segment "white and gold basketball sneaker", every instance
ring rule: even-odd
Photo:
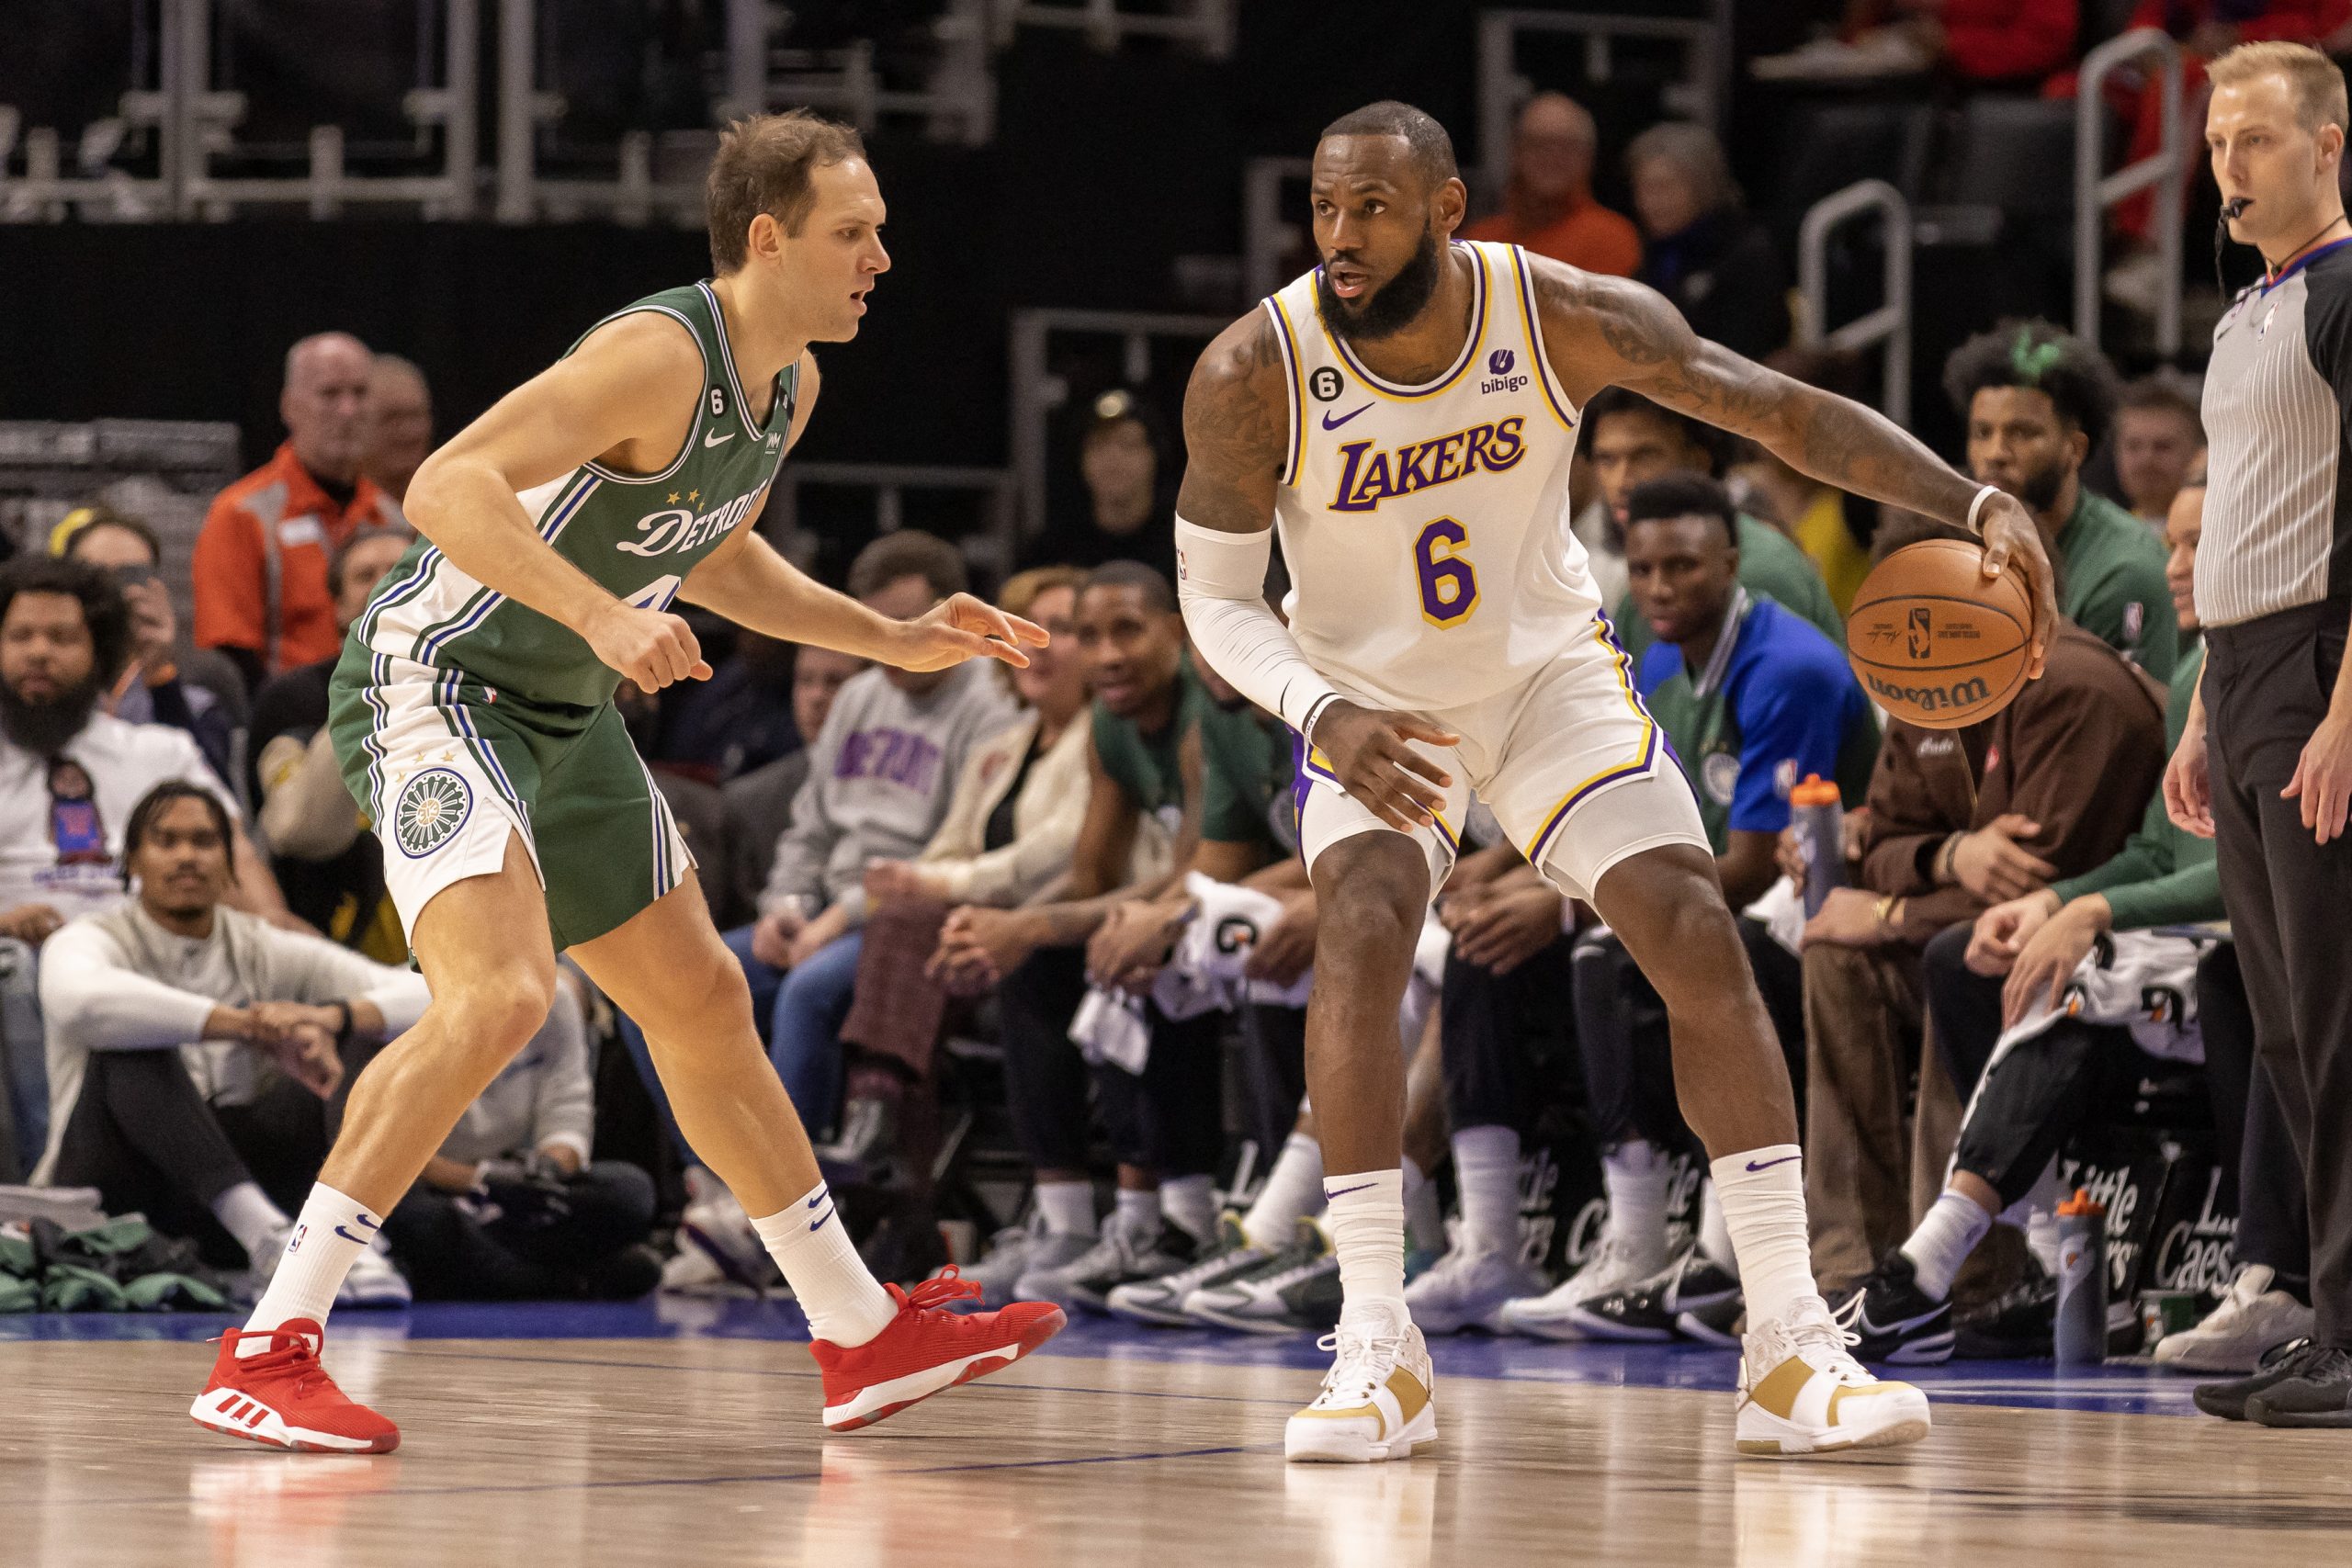
[[[1858,1337],[1843,1329],[1819,1297],[1807,1297],[1779,1319],[1750,1328],[1745,1337],[1738,1385],[1736,1432],[1737,1450],[1743,1455],[1801,1456],[1905,1445],[1924,1439],[1931,1427],[1926,1395],[1910,1384],[1877,1380],[1849,1351]]]
[[[1423,1337],[1401,1303],[1366,1303],[1348,1309],[1336,1331],[1317,1341],[1318,1348],[1335,1352],[1335,1359],[1315,1401],[1287,1420],[1284,1452],[1288,1461],[1357,1463],[1408,1458],[1416,1447],[1434,1441],[1437,1434],[1432,1392],[1432,1366]]]

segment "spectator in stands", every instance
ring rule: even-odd
[[[656,1204],[655,1186],[646,1172],[628,1163],[590,1159],[594,1117],[592,1051],[577,976],[566,969],[547,1024],[469,1107],[410,1191],[384,1220],[385,1235],[421,1299],[481,1300],[561,1299],[634,1300],[660,1282],[662,1265],[646,1243]]]
[[[2194,397],[2173,378],[2159,373],[2129,383],[2120,393],[2114,420],[2113,445],[2118,488],[2131,511],[2161,536],[2165,533],[2173,501],[2205,443],[2199,408]]]
[[[930,840],[945,817],[955,784],[975,750],[1019,720],[1015,702],[993,670],[977,661],[937,671],[915,672],[888,667],[870,670],[844,683],[810,750],[808,779],[797,798],[754,922],[727,937],[752,980],[755,1009],[770,1017],[770,1050],[786,1086],[814,1134],[833,1124],[841,1089],[838,1030],[852,1000],[865,910],[865,867],[875,860],[910,858]],[[851,594],[893,618],[912,618],[966,587],[965,563],[954,546],[927,533],[903,531],[881,536],[859,554],[847,579]]]
[[[1768,229],[1746,212],[1722,145],[1712,132],[1695,124],[1669,122],[1652,127],[1636,137],[1626,152],[1634,201],[1645,242],[1638,277],[1674,302],[1698,334],[1758,361],[1785,345],[1791,333],[1786,269]]]
[[[1462,238],[1513,243],[1587,271],[1627,276],[1635,275],[1643,260],[1640,236],[1632,220],[1601,206],[1592,196],[1591,181],[1599,148],[1598,131],[1590,112],[1562,93],[1542,92],[1530,98],[1520,111],[1513,132],[1509,180],[1501,210],[1467,225]]]
[[[409,955],[405,937],[386,889],[380,844],[363,829],[363,820],[341,773],[327,726],[329,681],[337,656],[317,660],[268,680],[255,696],[249,744],[254,772],[248,784],[289,907],[328,937],[385,964],[405,964]],[[370,526],[353,534],[336,551],[331,566],[336,623],[345,628],[362,614],[375,589],[405,553],[412,537],[405,528]]]
[[[1118,559],[1139,559],[1173,579],[1175,571],[1172,479],[1163,459],[1168,446],[1159,418],[1136,393],[1120,388],[1095,399],[1080,436],[1080,465],[1085,497],[1085,516],[1054,520],[1024,553],[1023,565],[1065,564],[1087,570]]]
[[[429,387],[422,369],[405,357],[386,354],[375,356],[368,383],[367,450],[360,468],[396,506],[404,500],[409,482],[433,446],[433,409]]]
[[[2108,432],[2118,395],[2112,368],[2098,350],[2043,321],[2007,321],[1955,349],[1944,367],[1945,391],[1965,423],[1967,466],[1973,477],[2013,495],[2033,512],[2052,561],[2061,565],[2063,615],[2165,682],[2177,662],[2178,633],[2165,582],[2164,550],[2132,514],[2081,482],[2081,466]]]
[[[1730,472],[1734,487],[1763,520],[1777,525],[1798,544],[1821,575],[1834,608],[1844,615],[1870,569],[1869,533],[1878,517],[1875,503],[1846,493],[1792,468],[1777,454],[1758,444],[1747,443],[1745,456]],[[1765,358],[1768,367],[1798,380],[1850,397],[1863,396],[1858,364],[1852,355],[1787,347]]]
[[[292,1219],[328,1150],[344,1086],[358,1074],[363,1050],[415,1023],[428,998],[420,976],[372,963],[317,937],[281,930],[223,904],[232,883],[233,823],[216,788],[175,778],[142,793],[127,816],[120,877],[137,889],[119,908],[74,919],[44,947],[40,981],[55,1121],[35,1183],[97,1187],[108,1213],[143,1213],[163,1233],[199,1239],[219,1262],[232,1259],[231,1238],[257,1273],[273,1269],[285,1251]],[[409,1290],[379,1250],[367,1251],[337,1300],[344,1304],[400,1304]]]
[[[786,756],[803,751],[815,732],[799,732],[793,718],[794,645],[745,629],[732,628],[702,644],[714,671],[707,681],[680,683],[662,693],[652,744],[642,754],[659,767],[717,787]]]
[[[1609,388],[1591,399],[1584,412],[1587,459],[1595,471],[1606,512],[1600,543],[1621,564],[1623,560],[1625,519],[1632,492],[1643,482],[1679,474],[1721,478],[1730,453],[1731,439],[1714,427],[1668,410],[1623,388]],[[1778,530],[1742,513],[1737,519],[1738,580],[1751,593],[1767,595],[1836,638],[1843,638],[1843,623],[1820,576],[1797,545]],[[1611,619],[1621,641],[1637,664],[1654,638],[1628,594],[1618,599]],[[1597,541],[1585,539],[1589,551]]]
[[[1898,720],[1891,723],[1871,779],[1849,886],[1836,889],[1804,928],[1804,1004],[1807,1039],[1807,1190],[1816,1276],[1833,1289],[1860,1280],[1935,1201],[1961,1120],[1956,1090],[1936,1051],[1922,1052],[1921,955],[1933,938],[1996,904],[2088,872],[2121,850],[2163,769],[2164,706],[2154,684],[2080,627],[2066,623],[2051,638],[2045,672],[1995,717],[1960,731],[1926,730]],[[1886,549],[1924,537],[1962,536],[1939,524],[1883,528]],[[1917,1061],[1918,1088],[1911,1131],[1905,1130],[1905,1091]]]
[[[1969,87],[2035,87],[2074,57],[2079,24],[2077,0],[1849,0],[1838,36],[1819,39],[1788,53],[1754,61],[1753,73],[1767,80],[1839,80],[1898,76],[1939,70]]]
[[[947,1014],[948,993],[926,972],[948,910],[958,904],[1015,908],[1047,890],[1069,867],[1086,809],[1088,742],[1086,673],[1074,637],[1077,598],[1086,574],[1068,566],[1022,571],[1007,582],[997,602],[1008,612],[1044,626],[1054,638],[1023,667],[1002,671],[1024,710],[1018,722],[977,748],[967,759],[940,828],[914,859],[875,859],[865,867],[867,917],[853,1007],[841,1034],[849,1051],[842,1137],[830,1153],[833,1162],[852,1167],[867,1164],[895,1146],[899,1108],[910,1084],[928,1085],[931,1055]]]
[[[834,650],[802,644],[793,649],[790,688],[791,713],[800,747],[729,781],[722,788],[729,860],[728,894],[731,909],[719,917],[723,927],[752,919],[773,866],[777,843],[789,823],[792,805],[808,773],[808,745],[820,731],[842,686],[866,668],[865,660]]]
[[[68,516],[62,554],[109,571],[120,588],[131,618],[132,655],[101,700],[106,712],[133,723],[157,722],[186,730],[196,739],[209,763],[225,778],[231,773],[232,736],[240,715],[216,689],[183,679],[176,618],[169,589],[160,577],[161,544],[152,528],[140,519],[104,508],[86,508]],[[236,686],[242,700],[241,678],[231,669],[215,674]]]
[[[369,437],[368,397],[373,358],[367,347],[348,333],[327,333],[300,340],[288,353],[280,412],[288,437],[263,467],[222,491],[209,511],[194,553],[196,641],[228,653],[255,689],[267,676],[333,656],[341,645],[327,574],[332,552],[362,525],[400,524],[398,509],[362,468]]]

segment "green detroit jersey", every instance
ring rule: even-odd
[[[656,293],[605,319],[650,310],[673,317],[694,333],[707,369],[693,426],[676,457],[658,474],[629,475],[590,462],[517,496],[540,535],[559,554],[624,601],[641,607],[666,608],[691,570],[745,522],[781,463],[796,402],[797,364],[777,374],[768,422],[755,425],[727,342],[717,296],[707,282]],[[348,639],[338,680],[381,685],[455,675],[494,694],[493,701],[547,707],[594,708],[610,699],[619,678],[574,630],[480,583],[420,538],[384,581]]]

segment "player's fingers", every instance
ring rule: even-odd
[[[1459,744],[1460,737],[1456,733],[1408,715],[1397,715],[1391,717],[1389,727],[1394,734],[1404,739],[1415,739],[1437,746],[1451,747]]]
[[[1414,809],[1434,816],[1442,811],[1446,798],[1442,789],[1410,772],[1399,768],[1393,771],[1385,782],[1388,787],[1408,799]]]
[[[696,660],[689,672],[690,678],[698,681],[707,681],[713,676],[713,670],[705,660]]]
[[[1453,781],[1450,773],[1434,760],[1397,741],[1384,749],[1385,759],[1398,771],[1427,782],[1433,789],[1443,790],[1450,787]]]

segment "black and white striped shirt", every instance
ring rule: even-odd
[[[2275,279],[2244,291],[2217,326],[2201,403],[2208,441],[2209,487],[2194,578],[2194,604],[2205,626],[2224,626],[2352,592],[2352,463],[2347,463],[2347,416],[2352,416],[2352,239],[2311,251]]]

